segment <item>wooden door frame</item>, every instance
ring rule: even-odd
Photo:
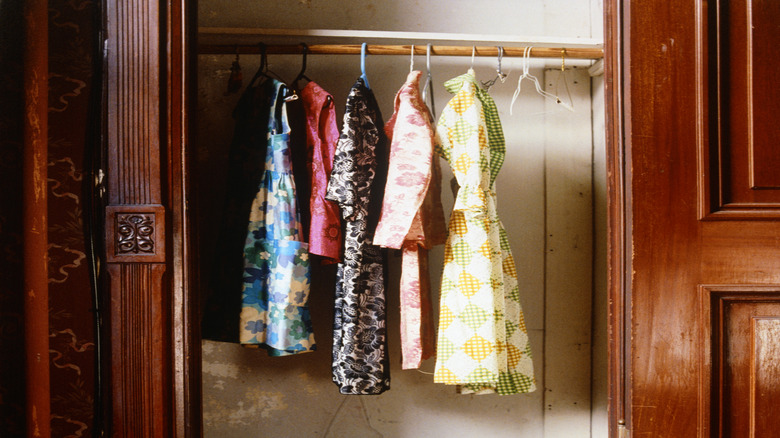
[[[104,20],[109,37],[104,81],[106,146],[109,158],[107,172],[109,204],[106,208],[106,259],[110,280],[110,375],[112,404],[108,407],[113,436],[156,436],[201,437],[201,346],[194,269],[198,261],[192,241],[196,221],[189,216],[190,186],[188,150],[196,95],[196,6],[185,0],[106,0]],[[610,436],[618,436],[620,423],[627,421],[624,405],[628,388],[625,384],[626,304],[629,298],[625,272],[630,272],[629,241],[630,194],[626,190],[624,127],[623,61],[624,13],[621,0],[606,0],[605,5],[605,92],[608,190],[609,398]]]
[[[104,61],[104,134],[107,157],[106,255],[110,314],[108,333],[110,355],[106,381],[110,381],[108,414],[111,436],[178,437],[201,436],[200,347],[197,301],[193,295],[191,282],[195,257],[191,243],[191,222],[187,216],[190,181],[187,146],[190,135],[190,114],[194,114],[196,65],[195,56],[196,7],[186,0],[105,0],[104,25],[108,37]]]
[[[630,55],[628,48],[623,46],[630,34],[628,16],[630,1],[608,0],[604,2],[605,76],[604,80],[606,141],[607,193],[607,244],[608,344],[608,421],[610,437],[617,437],[630,428],[630,409],[626,409],[626,402],[630,396],[630,387],[626,373],[629,359],[630,300],[631,244],[630,222],[631,212],[630,187],[630,168],[625,165],[630,159],[630,146],[624,123],[628,123],[630,114],[629,78],[625,77],[625,66],[629,65]]]

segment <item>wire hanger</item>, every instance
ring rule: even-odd
[[[473,76],[474,74],[475,55],[476,53],[476,46],[472,46],[471,62],[470,66],[469,71]]]
[[[484,88],[487,92],[499,79],[503,83],[504,83],[508,75],[502,71],[502,60],[504,51],[502,46],[496,46],[498,52],[497,63],[497,67],[496,71],[497,73],[496,77],[488,81],[482,82]]]
[[[571,111],[574,109],[568,104],[564,103],[555,95],[544,90],[541,86],[538,79],[529,73],[530,67],[530,56],[532,47],[527,47],[524,49],[523,60],[523,72],[518,81],[517,87],[513,95],[510,107],[510,116],[512,113],[513,106],[520,93],[523,79],[529,79],[535,86],[537,93],[562,105]]]
[[[435,105],[432,85],[431,60],[431,55],[432,45],[429,43],[426,50],[426,61],[427,75],[425,83],[423,89],[422,93],[424,101],[428,100],[428,95],[430,98],[430,105],[431,113],[435,118]]]
[[[366,73],[365,64],[367,48],[367,43],[363,42],[361,46],[361,76],[360,76],[364,83],[366,87],[366,88],[370,89],[370,87],[368,79]]]

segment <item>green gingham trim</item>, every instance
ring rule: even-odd
[[[506,153],[505,138],[497,107],[493,99],[487,91],[475,85],[477,97],[481,102],[488,132],[488,141],[490,152],[490,170],[491,174],[490,187],[493,187],[494,182],[504,162]]]
[[[494,392],[500,395],[509,395],[527,393],[535,391],[536,387],[534,379],[518,372],[500,372],[498,383],[494,386],[490,384],[484,384],[472,383],[464,384],[461,386],[471,392],[478,393]]]
[[[535,382],[533,378],[525,375],[516,371],[510,372],[500,372],[498,384],[496,386],[496,392],[500,395],[507,395],[531,392],[535,390]]]

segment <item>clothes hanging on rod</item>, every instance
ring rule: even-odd
[[[438,159],[434,159],[434,133],[429,111],[422,99],[419,88],[420,71],[411,71],[395,98],[393,114],[384,127],[390,142],[389,169],[380,219],[373,240],[375,245],[402,250],[402,268],[400,284],[400,322],[402,361],[402,369],[420,368],[422,360],[432,357],[434,346],[434,331],[431,310],[428,264],[428,250],[444,242],[446,235],[443,210],[440,197],[441,187],[441,174],[438,168]]]
[[[262,81],[266,58],[262,58],[260,69],[241,94],[232,112],[234,127],[229,149],[224,193],[220,193],[223,203],[214,253],[202,255],[209,258],[207,264],[209,272],[204,298],[201,327],[202,337],[209,340],[239,343],[239,314],[241,306],[241,293],[243,285],[244,249],[247,233],[247,224],[251,207],[264,172],[268,129],[270,95],[273,91],[270,82]]]
[[[382,201],[387,171],[387,140],[384,132],[382,116],[373,93],[360,77],[352,88],[348,96],[341,137],[338,143],[326,197],[339,204],[344,225],[343,260],[337,268],[332,361],[333,379],[342,394],[373,395],[382,393],[390,388],[390,373],[387,344],[385,284],[386,280],[386,251],[372,243]]]
[[[267,133],[265,164],[263,175],[250,211],[244,255],[244,281],[240,316],[239,337],[242,345],[264,347],[270,356],[282,356],[316,350],[307,301],[310,289],[310,263],[307,243],[303,240],[292,169],[286,106],[286,86],[273,78],[265,82],[272,87]]]
[[[412,71],[396,97],[394,114],[384,128],[379,108],[367,82],[364,57],[372,46],[362,45],[361,76],[350,92],[339,144],[332,97],[312,81],[290,95],[280,80],[267,76],[265,84],[273,84],[274,110],[269,113],[270,129],[284,131],[269,137],[283,154],[273,153],[271,171],[283,173],[285,192],[263,182],[253,205],[245,251],[244,290],[240,324],[241,342],[263,346],[276,356],[315,350],[307,304],[310,281],[308,251],[338,262],[332,354],[333,379],[342,394],[379,394],[390,388],[386,318],[386,254],[379,246],[402,249],[401,310],[402,369],[416,368],[432,354],[433,332],[426,250],[446,240],[435,382],[459,385],[459,392],[513,394],[535,390],[529,344],[519,300],[515,268],[505,232],[496,215],[493,185],[505,153],[502,130],[492,98],[477,84],[473,70],[444,84],[455,95],[438,122],[439,141],[434,141],[433,120],[419,93],[420,71]],[[441,206],[439,161],[432,158],[434,144],[439,154],[450,162],[460,187],[446,237]],[[311,220],[301,220],[293,201],[305,190],[295,193],[295,188],[312,187],[311,196],[304,194]],[[287,110],[297,104],[302,118],[295,143],[286,123]],[[274,213],[269,205],[294,208],[268,225],[264,220]],[[302,51],[305,65],[305,57],[315,46],[302,45],[285,47]],[[290,169],[306,170],[306,178],[293,181]],[[290,162],[292,144],[299,143],[293,157],[304,158],[303,165]],[[269,279],[280,272],[286,284],[276,284]],[[259,46],[260,53],[274,52],[274,46]],[[332,245],[343,237],[341,255]],[[478,47],[467,47],[470,56],[479,56]],[[337,204],[343,222],[340,230],[335,208]],[[282,311],[295,307],[298,312],[291,317]],[[273,235],[281,224],[285,237]],[[506,56],[506,48],[497,48],[496,55]],[[415,47],[399,46],[414,55]]]
[[[335,263],[339,261],[342,239],[341,221],[338,206],[335,202],[325,198],[332,169],[336,146],[339,136],[336,118],[335,106],[331,94],[314,82],[308,82],[300,92],[306,116],[306,132],[307,140],[306,167],[310,181],[309,218],[309,252],[323,257],[323,263]]]
[[[471,68],[467,73],[446,82],[445,86],[454,96],[442,112],[437,127],[440,141],[436,151],[450,163],[459,187],[450,219],[442,278],[437,355],[434,382],[459,385],[463,393],[496,393],[503,395],[530,392],[536,389],[527,332],[520,303],[516,269],[506,232],[497,215],[494,183],[505,157],[504,136],[495,103],[488,93],[480,87]]]

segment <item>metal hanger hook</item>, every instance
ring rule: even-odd
[[[414,69],[414,44],[411,45],[410,56],[410,74]]]
[[[504,50],[503,46],[497,46],[498,53],[497,62],[497,76],[499,80],[503,83],[506,79],[507,78],[507,74],[502,71],[502,60],[504,52]]]
[[[565,53],[566,49],[562,47],[561,52],[561,70],[562,72],[565,71]]]
[[[426,67],[430,75],[431,65],[431,56],[432,46],[429,42],[426,47]]]

